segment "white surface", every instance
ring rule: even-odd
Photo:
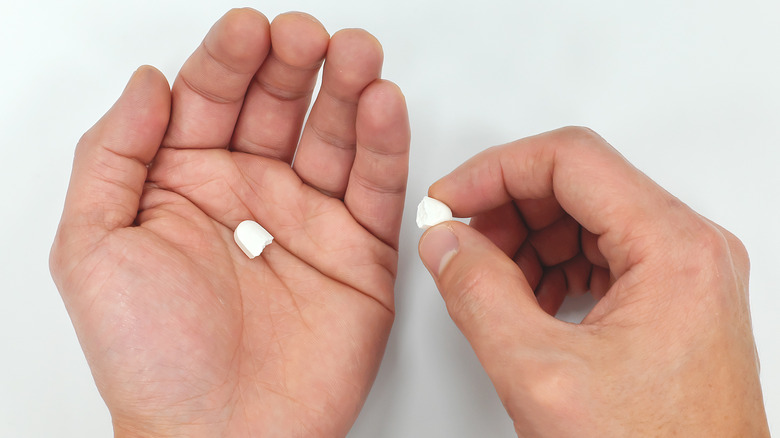
[[[252,259],[258,256],[263,252],[264,248],[272,242],[273,238],[269,232],[259,224],[251,220],[244,220],[236,228],[234,232],[234,239],[236,243],[246,256]]]
[[[416,219],[417,226],[422,229],[426,229],[443,222],[448,221],[453,219],[452,212],[448,206],[439,200],[425,196],[418,205]]]
[[[385,45],[385,76],[403,87],[410,109],[413,137],[406,219],[402,234],[396,322],[378,379],[350,437],[512,437],[511,425],[470,348],[449,319],[438,293],[415,252],[420,232],[414,225],[414,208],[430,183],[485,147],[565,125],[588,125],[603,135],[631,161],[691,206],[742,237],[752,257],[751,302],[767,409],[773,431],[780,434],[780,358],[776,338],[780,331],[778,273],[780,178],[780,25],[780,3],[774,0],[718,1],[491,1],[463,4],[444,0],[312,1],[271,0],[248,3],[271,17],[288,9],[304,10],[317,16],[331,32],[344,27],[365,27]],[[229,7],[246,5],[223,1],[44,1],[34,2],[7,1],[0,9],[0,85],[0,144],[4,153],[0,175],[0,288],[4,300],[0,310],[0,437],[54,436],[63,437],[109,436],[110,424],[62,304],[48,274],[47,255],[64,198],[74,146],[81,134],[113,103],[133,71],[141,64],[156,65],[171,79],[211,25]]]

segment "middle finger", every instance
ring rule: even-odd
[[[232,140],[232,150],[275,158],[290,163],[292,159],[321,65],[329,43],[329,35],[321,23],[308,14],[293,12],[278,16],[271,24],[271,52],[251,82]]]

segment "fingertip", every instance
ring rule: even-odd
[[[472,217],[488,211],[507,203],[512,200],[505,191],[493,190],[497,187],[504,188],[503,172],[499,158],[500,150],[496,147],[491,147],[474,156],[432,184],[429,188],[429,196],[440,200],[450,206],[455,217]]]
[[[429,186],[427,196],[442,202],[450,208],[454,217],[461,218],[473,218],[474,216],[470,214],[464,214],[464,212],[460,205],[459,198],[456,190],[452,190],[452,186],[448,180],[449,175],[441,178]]]
[[[315,17],[305,12],[296,10],[292,10],[280,14],[273,20],[276,21],[280,19],[293,18],[305,20],[310,22],[324,29],[323,23]]]
[[[239,29],[243,26],[249,29],[259,29],[266,28],[271,25],[267,17],[267,16],[258,10],[250,7],[242,7],[238,8],[233,8],[223,15],[222,19],[236,27],[234,29]]]
[[[353,52],[372,56],[376,58],[381,62],[383,58],[383,49],[381,43],[374,35],[362,28],[348,28],[337,31],[332,38],[332,44],[339,49],[343,45],[349,45]]]
[[[237,8],[229,11],[219,20],[215,24],[204,40],[204,45],[217,62],[227,66],[239,73],[251,73],[257,68],[258,62],[264,59],[270,47],[270,23],[265,15],[252,8]]]
[[[447,191],[442,189],[443,185],[442,181],[448,176],[444,175],[446,176],[440,178],[430,185],[427,192],[427,196],[441,201],[450,206],[449,200],[447,196]]]
[[[319,64],[324,57],[329,44],[330,36],[324,26],[315,17],[302,12],[292,11],[277,16],[270,25],[271,37],[274,55],[285,64],[299,68],[310,68]]]
[[[255,8],[249,7],[236,7],[229,10],[223,17],[228,15],[247,16],[254,16],[258,17],[262,20],[268,21],[267,16]]]
[[[384,55],[382,47],[378,40],[373,35],[362,29],[345,29],[337,32],[332,36],[328,47],[325,71],[329,84],[330,89],[338,96],[338,90],[352,91],[357,87],[363,88],[375,79],[380,77]]]
[[[457,200],[455,196],[452,196],[454,193],[452,189],[454,186],[452,182],[454,171],[441,177],[429,186],[427,194],[430,197],[438,200],[446,204],[453,210],[453,214],[458,217],[462,217],[460,213],[455,211]]]
[[[158,100],[157,104],[169,105],[170,99],[170,86],[168,81],[164,74],[154,66],[148,65],[141,65],[133,74],[130,79],[126,88],[132,88],[134,90],[142,90],[152,98]]]
[[[118,100],[98,123],[83,136],[78,147],[92,149],[98,143],[115,152],[135,157],[144,163],[150,162],[158,149],[149,145],[159,144],[160,139],[166,130],[169,120],[171,97],[168,81],[162,73],[153,66],[141,65],[131,76]]]
[[[400,152],[409,148],[410,136],[409,120],[405,97],[397,85],[387,80],[377,79],[367,86],[361,95],[358,104],[357,126],[360,131],[358,135],[362,137],[369,136],[382,136],[385,140],[380,142],[372,141],[372,143],[381,143],[397,149],[391,152]]]
[[[375,102],[376,105],[383,106],[387,106],[402,107],[406,110],[406,99],[404,94],[399,86],[393,82],[385,79],[376,79],[365,88],[361,96],[361,100]]]
[[[138,78],[139,80],[150,81],[158,81],[160,77],[165,81],[166,86],[168,84],[162,72],[153,66],[144,64],[138,67],[131,77],[131,80]]]

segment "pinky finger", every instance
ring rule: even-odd
[[[407,182],[410,136],[410,131],[405,99],[399,88],[392,82],[377,80],[367,87],[363,92],[358,103],[356,126],[357,145],[356,153],[344,199],[346,206],[357,222],[380,239],[394,248],[397,248]]]

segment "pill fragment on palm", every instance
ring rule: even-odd
[[[269,232],[256,222],[251,220],[245,220],[236,227],[234,234],[234,240],[242,251],[251,259],[256,257],[261,254],[264,248],[272,242],[273,238]]]
[[[416,221],[418,227],[422,229],[426,229],[442,222],[448,221],[453,219],[452,212],[450,208],[441,201],[425,196],[418,206]]]

